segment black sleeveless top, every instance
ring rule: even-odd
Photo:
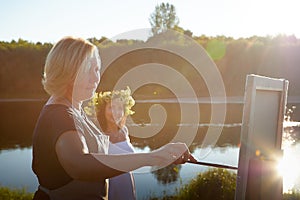
[[[58,139],[61,134],[67,131],[76,130],[76,128],[72,114],[67,106],[58,104],[54,104],[50,105],[45,105],[42,110],[38,119],[33,135],[33,149],[32,170],[37,176],[39,183],[44,187],[50,190],[56,189],[68,183],[73,180],[66,172],[61,165],[56,155],[55,146]]]

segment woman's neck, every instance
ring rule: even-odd
[[[49,103],[57,104],[61,104],[75,108],[79,110],[80,110],[82,103],[81,101],[77,101],[72,99],[72,97],[67,96],[69,95],[59,96],[54,95],[50,97]]]

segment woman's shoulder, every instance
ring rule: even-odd
[[[62,104],[45,104],[43,108],[43,111],[49,113],[64,112],[69,112],[70,110],[71,109],[67,106]]]
[[[39,121],[43,123],[52,124],[54,128],[55,127],[61,127],[59,128],[68,127],[72,127],[73,130],[74,128],[74,124],[77,120],[76,114],[74,114],[74,111],[69,107],[65,105],[59,104],[48,104],[44,106],[41,112],[39,119]]]

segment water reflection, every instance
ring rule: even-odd
[[[209,110],[210,106],[205,104],[199,105],[201,112],[201,118],[198,124],[180,123],[180,117],[175,114],[178,110],[178,106],[171,103],[162,103],[161,105],[166,110],[167,116],[165,124],[152,124],[148,114],[148,109],[154,104],[142,102],[135,107],[136,114],[132,119],[132,123],[128,123],[129,133],[134,132],[133,127],[146,127],[157,126],[162,127],[159,132],[149,137],[139,137],[139,133],[135,133],[135,136],[130,135],[133,144],[137,152],[147,152],[157,148],[170,141],[176,131],[181,127],[197,127],[197,133],[193,141],[189,147],[194,156],[200,161],[226,165],[237,166],[238,162],[238,158],[240,134],[241,128],[242,104],[232,104],[228,105],[228,113],[226,119],[226,124],[209,124],[210,115]],[[12,103],[0,102],[2,117],[0,121],[0,185],[19,188],[24,187],[31,192],[35,191],[37,187],[37,181],[31,169],[31,139],[33,128],[40,110],[45,102],[16,102]],[[166,195],[170,194],[183,185],[187,183],[199,173],[208,169],[208,167],[199,165],[188,164],[177,166],[171,165],[162,169],[154,171],[150,169],[142,173],[138,170],[134,172],[137,189],[137,194],[140,199],[146,199],[143,197]],[[300,127],[296,124],[292,122],[292,127],[285,127],[285,132],[283,135],[283,145],[284,153],[282,170],[284,182],[284,193],[293,188],[300,191],[300,174],[299,170],[300,150]],[[202,142],[209,126],[223,126],[222,133],[214,146],[203,146]]]
[[[38,185],[37,180],[31,169],[32,152],[31,148],[21,148],[23,149],[2,150],[0,153],[0,184],[1,186],[5,186],[13,188],[24,188],[28,191],[32,192],[36,190],[37,186]]]
[[[166,193],[172,194],[182,185],[187,183],[199,173],[205,171],[208,167],[189,164],[183,165],[171,165],[156,171],[149,169],[147,173],[144,169],[142,174],[137,170],[133,173],[134,175],[139,199],[144,199],[150,195],[160,196]],[[23,148],[25,149],[3,150],[0,154],[0,185],[7,186],[13,188],[21,188],[25,187],[27,191],[34,192],[38,185],[36,178],[32,172],[31,168],[32,148]],[[203,160],[209,162],[218,160],[220,163],[233,165],[237,165],[238,147],[220,147],[213,149],[209,148],[210,154]],[[136,152],[148,152],[149,148],[140,149],[136,148]],[[194,154],[197,157],[200,153],[201,149],[195,149]]]
[[[300,192],[300,171],[299,167],[300,161],[300,154],[299,156],[300,148],[300,144],[297,144],[299,145],[285,147],[284,150],[284,155],[282,160],[279,164],[278,168],[279,172],[283,177],[283,191],[284,193],[288,193],[292,191],[294,189]]]
[[[141,174],[138,170],[134,171],[134,175],[137,188],[137,193],[140,200],[150,196],[172,195],[179,188],[190,181],[191,179],[195,178],[198,173],[206,171],[209,167],[192,164],[184,164],[186,165],[181,165],[176,168],[172,165],[157,171],[148,170],[147,172],[143,169]],[[36,189],[38,184],[36,178],[31,170],[31,148],[22,148],[24,149],[2,150],[0,154],[0,185],[7,186],[13,188],[20,188],[25,187],[27,191],[34,192]],[[226,165],[237,166],[239,149],[237,146],[224,146],[226,147],[202,148],[196,147],[193,152],[194,156],[201,161]],[[300,157],[299,158],[300,147],[300,143],[297,143],[293,145],[292,144],[290,152],[285,149],[284,159],[285,163],[290,163],[283,168],[284,182],[284,192],[287,192],[288,190],[293,188],[300,191],[299,174],[299,169],[298,169]],[[148,152],[150,149],[146,147],[142,149],[135,147],[137,152]],[[298,163],[291,164],[290,158]],[[202,156],[204,152],[210,152],[204,157]]]
[[[175,182],[177,181],[179,177],[179,173],[181,168],[181,165],[178,165],[172,164],[170,165],[165,167],[157,170],[153,171],[152,172],[156,178],[158,182],[165,185],[170,183]]]
[[[278,169],[279,173],[283,176],[283,192],[285,193],[289,193],[293,190],[300,192],[300,170],[299,166],[300,162],[300,141],[299,143],[300,135],[300,122],[296,122],[288,121],[284,123],[285,128],[284,129],[282,145],[283,153],[284,153],[283,158],[279,164]]]
[[[0,101],[1,118],[0,121],[0,149],[16,149],[30,147],[32,144],[32,135],[35,124],[41,109],[45,102],[40,100],[38,101],[34,100],[28,101],[22,101],[16,100],[11,102],[9,101]]]
[[[0,102],[1,117],[0,124],[0,149],[7,149],[31,147],[32,141],[32,135],[34,127],[40,111],[45,102],[46,101],[30,101]],[[180,123],[180,111],[177,103],[162,103],[159,105],[165,109],[167,115],[165,123],[157,125],[162,128],[150,137],[141,137],[142,134],[147,131],[137,132],[132,130],[130,132],[133,143],[140,148],[150,147],[151,150],[159,147],[172,140],[180,127],[184,127],[188,136],[191,131],[189,131],[189,127],[197,130],[195,137],[193,138],[194,142],[198,144],[202,142],[209,126],[210,117],[210,104],[198,104],[202,115],[198,124],[184,123]],[[230,143],[234,145],[238,145],[240,136],[240,126],[243,106],[240,104],[228,105],[228,111],[225,123],[233,127],[226,127],[224,128],[220,137],[217,142],[216,146],[220,146],[226,143]],[[152,127],[156,126],[151,121],[149,114],[149,108],[158,103],[144,103],[137,103],[134,108],[136,112],[132,119],[131,129],[135,126],[142,127]],[[191,149],[197,147],[191,143]]]

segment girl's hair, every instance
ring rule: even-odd
[[[97,105],[95,109],[96,113],[96,115],[95,113],[97,119],[99,123],[99,127],[101,131],[106,132],[107,130],[107,121],[105,115],[106,105],[110,102],[106,102],[106,101],[102,103]]]
[[[88,41],[84,39],[80,38],[69,37],[65,37],[55,44],[49,52],[45,63],[42,83],[46,92],[51,95],[56,94],[54,95],[61,96],[66,93],[68,87],[74,82],[78,72],[81,67],[89,67],[87,62],[91,57],[96,56],[100,63],[100,60],[98,52],[97,47]]]

